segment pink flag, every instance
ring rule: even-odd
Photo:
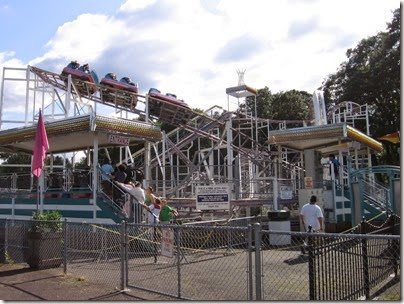
[[[45,127],[42,116],[41,112],[40,110],[36,133],[34,150],[33,154],[32,169],[31,167],[32,174],[38,177],[39,177],[42,171],[44,165],[44,161],[46,156],[46,152],[49,148],[49,146]]]

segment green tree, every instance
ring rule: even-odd
[[[305,91],[290,90],[285,92],[282,91],[274,95],[269,112],[272,119],[283,120],[308,120],[312,103],[312,95]]]
[[[323,83],[322,88],[328,101],[338,103],[346,100],[355,102],[362,105],[368,103],[370,110],[370,135],[375,138],[398,131],[400,127],[400,66],[401,62],[400,55],[400,9],[396,9],[393,13],[393,18],[391,22],[387,24],[387,31],[378,33],[377,35],[362,39],[355,48],[346,50],[347,60],[341,64],[336,73],[328,76]],[[384,141],[385,151],[379,158],[380,163],[399,164],[398,146]]]
[[[31,163],[31,155],[27,154],[2,153],[0,153],[0,159],[3,161],[2,164],[23,164],[30,165]],[[26,173],[30,172],[31,168],[27,166],[23,167],[22,166],[18,167],[0,167],[0,173],[19,173],[26,172]]]
[[[283,91],[273,94],[267,86],[262,89],[259,89],[256,99],[257,116],[261,118],[277,120],[305,120],[309,119],[310,106],[312,103],[312,95],[305,91],[299,91],[295,90]],[[255,113],[254,97],[247,97],[247,106],[249,111],[254,115]],[[244,104],[241,107],[242,112],[245,108]]]

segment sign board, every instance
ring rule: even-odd
[[[130,139],[129,138],[118,135],[108,135],[108,142],[110,143],[124,145],[129,145],[130,141]]]
[[[313,182],[312,177],[304,177],[305,187],[307,189],[312,189],[313,187]]]
[[[293,194],[291,186],[281,186],[279,187],[280,191],[280,199],[283,200],[289,200],[293,198]]]
[[[170,257],[172,258],[173,257],[174,239],[174,232],[172,229],[168,228],[163,228],[162,231],[161,253],[162,256]]]
[[[203,210],[228,210],[230,207],[230,189],[228,185],[212,185],[208,186],[196,186],[196,209]]]

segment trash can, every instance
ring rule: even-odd
[[[268,212],[268,229],[276,231],[289,232],[291,231],[290,216],[290,212],[283,210],[274,210]],[[273,234],[269,233],[269,241],[270,245],[291,245],[291,234],[287,235]]]

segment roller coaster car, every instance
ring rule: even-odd
[[[181,124],[185,124],[193,117],[193,112],[191,108],[182,100],[178,99],[176,95],[169,93],[165,95],[161,94],[161,92],[154,88],[149,89],[149,114],[159,119],[164,122],[176,125]]]
[[[132,82],[129,77],[123,77],[119,82],[114,73],[108,73],[101,80],[100,84],[102,85],[101,89],[101,93],[102,99],[108,102],[116,103],[123,106],[128,107],[136,107],[137,102],[137,98],[138,88],[136,84]]]
[[[89,65],[87,64],[81,66],[75,61],[70,62],[62,71],[61,75],[66,77],[65,82],[67,86],[67,75],[71,75],[73,80],[79,80],[79,82],[74,82],[80,94],[87,95],[91,95],[95,93],[97,89],[95,84],[96,84],[98,79],[96,73],[93,71],[90,72]]]

